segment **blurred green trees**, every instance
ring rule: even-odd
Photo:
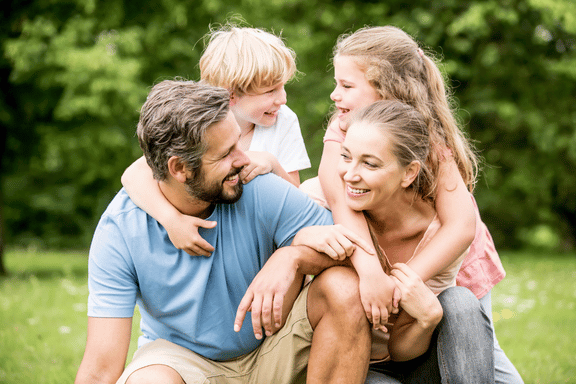
[[[403,29],[441,58],[457,99],[461,121],[486,162],[475,193],[483,216],[500,247],[541,246],[573,247],[576,231],[576,4],[571,0],[483,0],[430,2],[420,0],[412,1],[242,0],[235,3],[222,0],[172,0],[137,2],[118,0],[33,0],[21,2],[11,0],[0,25],[2,56],[0,60],[0,122],[2,126],[0,200],[3,206],[6,244],[87,247],[99,216],[120,186],[120,174],[140,153],[134,133],[140,107],[153,83],[176,76],[198,80],[198,61],[204,46],[202,38],[211,26],[241,17],[248,25],[279,33],[297,53],[300,76],[287,86],[288,105],[298,114],[313,166],[302,178],[314,177],[320,157],[325,120],[330,111],[333,76],[330,61],[332,48],[338,36],[367,25],[394,25]]]

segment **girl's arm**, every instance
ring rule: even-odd
[[[408,264],[421,278],[425,281],[436,275],[455,261],[470,245],[475,237],[476,227],[476,220],[473,202],[461,176],[454,160],[450,157],[448,161],[442,161],[440,165],[436,206],[437,214],[441,224],[440,228],[430,241]]]
[[[300,183],[299,171],[286,172],[274,155],[268,152],[247,151],[246,153],[251,161],[249,165],[244,168],[240,174],[240,177],[243,181],[243,183],[247,183],[259,175],[271,172],[293,184],[297,187],[299,187]]]
[[[376,328],[384,327],[388,317],[393,311],[392,299],[395,286],[390,277],[385,273],[375,252],[368,253],[360,247],[356,247],[350,259],[360,278],[360,290],[362,303],[368,318]],[[336,169],[341,153],[341,147],[340,143],[332,141],[325,142],[319,169],[319,177],[322,188],[333,215],[333,219],[336,224],[342,224],[353,231],[360,237],[371,244],[372,242],[367,222],[362,213],[350,209],[344,201],[344,183],[338,175]]]
[[[180,213],[165,197],[161,191],[156,180],[153,177],[152,171],[142,156],[128,167],[122,175],[121,181],[126,191],[134,203],[149,214],[161,224],[167,231],[170,239],[176,248],[181,249],[194,256],[197,255],[209,256],[214,248],[198,234],[198,227],[209,228],[213,228],[216,224],[216,222],[204,220]]]

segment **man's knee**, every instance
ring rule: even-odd
[[[176,370],[168,366],[159,364],[155,364],[141,368],[133,372],[127,379],[126,384],[151,384],[155,383],[176,384],[186,384]]]
[[[314,314],[310,312],[312,308],[320,317],[326,314],[345,317],[347,319],[361,323],[367,320],[361,302],[358,284],[359,284],[358,278],[356,272],[350,268],[344,267],[332,267],[323,272],[314,279],[310,288],[308,307],[311,322],[314,327]]]

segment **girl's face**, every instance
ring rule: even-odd
[[[391,150],[391,145],[388,135],[384,134],[380,128],[372,124],[362,122],[352,124],[348,130],[345,140],[342,145],[341,156],[337,170],[345,185],[346,204],[352,209],[358,211],[370,211],[391,205],[386,203],[394,203],[394,197],[403,192],[406,187],[406,169],[400,165]]]
[[[376,101],[381,99],[376,89],[367,80],[364,72],[358,65],[353,56],[338,56],[334,58],[335,81],[336,81],[335,89],[330,96],[335,103],[338,110],[338,117],[340,121],[345,121],[349,113],[359,108],[369,105]]]

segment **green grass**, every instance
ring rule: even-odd
[[[11,275],[0,279],[0,383],[72,383],[82,356],[86,340],[87,264],[86,253],[69,253],[10,251],[5,256],[5,264]],[[527,384],[576,383],[576,274],[576,255],[553,255],[520,252],[503,254],[502,259],[508,276],[494,288],[492,296],[496,331],[501,345],[520,372]],[[136,313],[130,355],[134,352],[138,331],[138,313]]]

